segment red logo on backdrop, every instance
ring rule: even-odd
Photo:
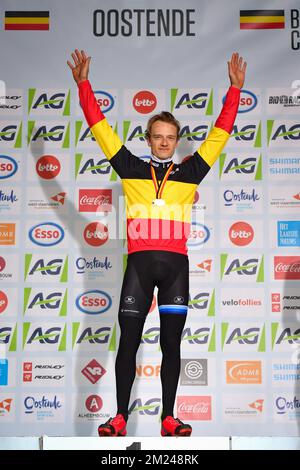
[[[300,200],[300,193],[297,194],[293,196],[296,200]]]
[[[0,291],[0,314],[3,313],[6,309],[8,305],[8,299],[6,295],[3,291]]]
[[[276,280],[300,280],[300,256],[274,256],[274,276]]]
[[[263,399],[259,399],[253,402],[254,403],[249,403],[249,407],[250,407],[260,412],[264,411],[263,410],[264,399],[263,401]]]
[[[202,263],[198,264],[197,265],[198,268],[202,269],[207,272],[211,272],[212,264],[212,259],[206,259],[208,260],[204,260]]]
[[[177,396],[177,415],[179,419],[185,420],[193,420],[208,421],[212,419],[212,411],[211,396]]]
[[[10,412],[11,406],[11,402],[12,404],[13,399],[6,399],[0,402],[0,410],[3,409],[7,411],[8,412]]]
[[[195,196],[194,199],[193,204],[195,204],[199,201],[200,197],[200,196],[198,191],[195,192]]]
[[[100,379],[106,372],[106,370],[95,360],[91,360],[81,371],[82,373],[91,383],[96,384]]]
[[[23,382],[32,382],[32,362],[24,362],[23,365]]]
[[[272,313],[279,313],[281,309],[280,305],[281,297],[280,293],[272,293],[271,295],[272,309]]]
[[[36,169],[37,173],[41,178],[49,180],[55,178],[60,172],[61,166],[59,161],[55,156],[49,155],[44,155],[37,161],[36,165]]]
[[[0,256],[0,272],[1,272],[5,269],[6,265],[5,259],[4,258]]]
[[[238,246],[245,246],[251,243],[254,237],[254,231],[251,225],[245,222],[240,221],[235,223],[230,227],[229,232],[229,237],[232,243]]]
[[[89,412],[93,413],[97,413],[98,412],[102,409],[103,405],[103,402],[101,398],[97,395],[90,395],[86,400],[85,405]]]
[[[56,195],[50,198],[54,201],[57,202],[62,205],[64,204],[66,195],[66,192],[61,192]]]
[[[89,245],[97,247],[102,245],[106,243],[108,239],[109,235],[108,231],[108,227],[103,224],[100,222],[93,222],[89,224],[88,224],[86,228],[84,230],[84,238],[85,240]]]
[[[133,99],[133,106],[136,111],[142,114],[146,114],[150,113],[155,109],[157,104],[157,100],[155,96],[152,92],[146,90],[142,90],[135,95]]]
[[[79,189],[79,212],[111,212],[112,208],[112,189]]]

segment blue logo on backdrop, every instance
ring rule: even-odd
[[[4,386],[8,385],[8,360],[6,359],[0,359],[0,386]]]
[[[8,156],[4,155],[0,155],[0,179],[6,179],[11,177],[17,172],[18,168],[18,163],[12,158]]]
[[[278,246],[281,247],[300,247],[300,221],[278,221],[277,224]]]

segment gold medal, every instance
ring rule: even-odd
[[[157,206],[161,206],[165,205],[165,200],[163,199],[155,199],[152,201],[152,205]]]
[[[153,182],[156,195],[156,198],[152,201],[152,205],[157,206],[162,206],[166,204],[166,201],[163,199],[161,197],[163,191],[167,180],[172,169],[174,165],[174,163],[171,164],[165,174],[163,179],[160,184],[158,183],[156,175],[154,168],[150,162],[152,180]]]

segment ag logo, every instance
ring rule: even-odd
[[[221,254],[221,279],[224,281],[230,280],[230,278],[235,278],[246,282],[250,281],[251,277],[255,277],[257,282],[264,282],[264,258],[262,255],[261,259],[257,258],[252,258],[246,259],[241,262],[239,258],[234,258],[235,255]]]
[[[46,277],[48,282],[68,282],[68,257],[62,258],[53,258],[49,256],[42,258],[35,254],[25,254],[25,280],[28,281],[30,276],[30,280],[33,280],[37,282],[44,282]]]
[[[39,114],[56,115],[61,115],[66,116],[70,115],[70,91],[68,90],[61,91],[53,90],[49,90],[45,91],[40,89],[30,88],[28,94],[28,103],[29,113]]]
[[[265,325],[261,326],[253,325],[254,326],[249,325],[248,327],[243,329],[239,326],[234,326],[230,327],[229,323],[225,322],[222,325],[222,349],[226,351],[240,351],[247,350],[252,351],[265,352],[266,348],[265,339]]]
[[[34,351],[66,351],[66,337],[67,329],[66,324],[58,324],[54,325],[52,324],[40,326],[36,323],[24,322],[23,333],[23,349]]]

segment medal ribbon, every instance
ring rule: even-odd
[[[158,183],[154,167],[153,168],[152,162],[150,163],[151,169],[151,173],[152,179],[154,186],[157,200],[158,199],[160,199],[162,195],[163,190],[166,182],[172,169],[174,165],[174,163],[171,164],[167,170],[160,184]]]

